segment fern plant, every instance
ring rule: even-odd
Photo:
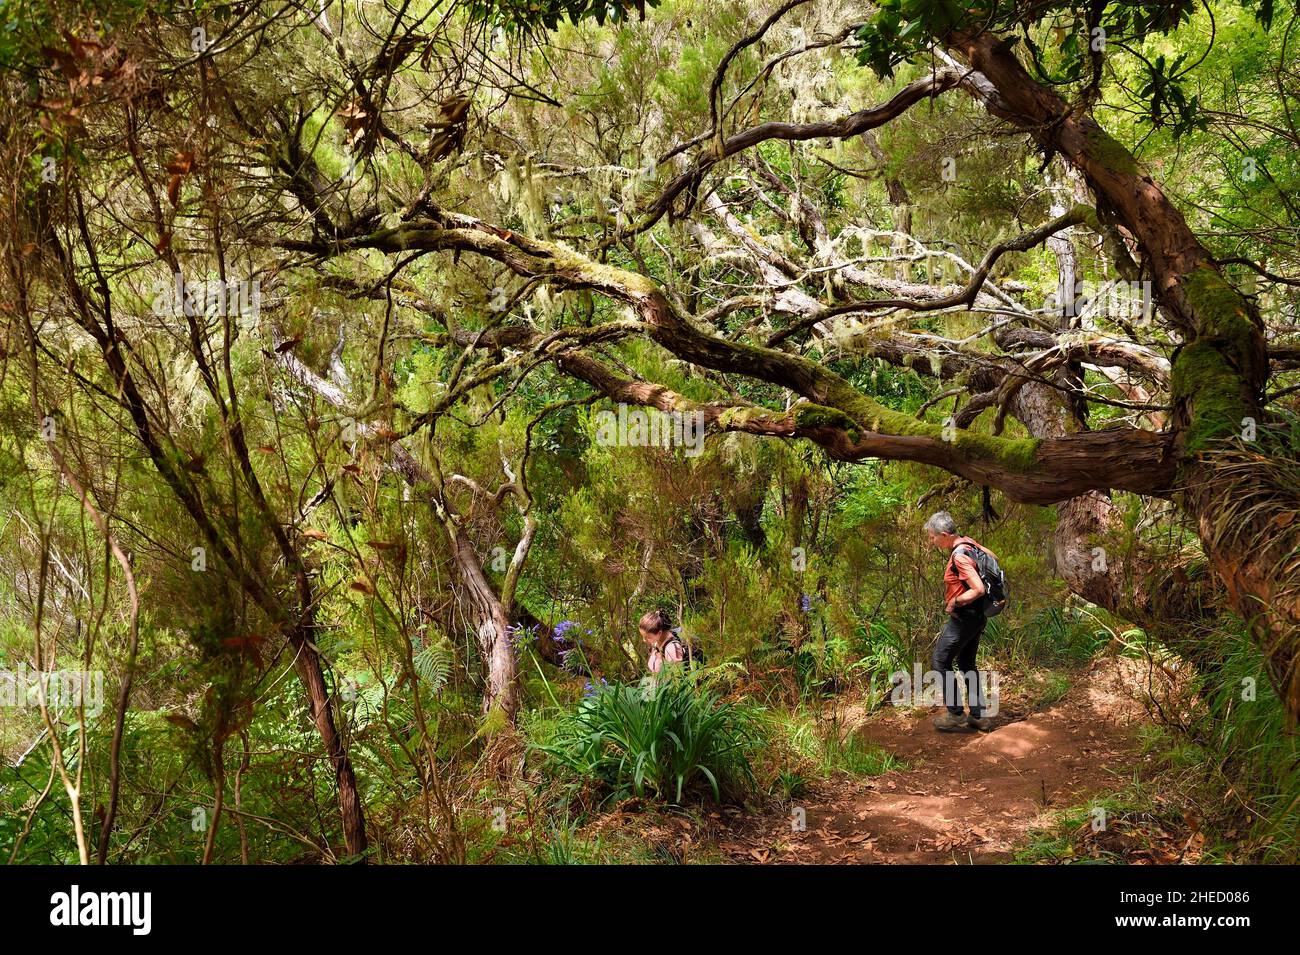
[[[429,693],[437,694],[447,684],[453,662],[452,652],[445,645],[431,644],[424,647],[415,655],[413,662],[416,673]]]

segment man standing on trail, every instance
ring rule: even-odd
[[[973,555],[973,549],[984,551],[996,560],[996,555],[969,537],[959,536],[952,516],[944,510],[932,515],[924,525],[930,544],[950,554],[944,573],[945,609],[949,616],[933,650],[931,666],[941,678],[947,712],[933,721],[935,729],[942,732],[957,732],[970,728],[986,731],[992,727],[992,720],[983,716],[984,693],[976,661],[979,643],[987,622],[983,609],[986,588]],[[967,687],[969,718],[964,714],[960,693],[952,671],[955,664]]]

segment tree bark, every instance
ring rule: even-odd
[[[295,652],[294,667],[307,695],[312,718],[335,772],[342,825],[347,852],[354,857],[362,857],[367,848],[363,808],[353,768],[335,724],[320,658],[310,637],[311,624],[295,617],[265,586],[262,578],[245,564],[237,550],[213,522],[201,496],[174,463],[180,458],[175,450],[167,447],[151,423],[147,406],[126,361],[121,340],[109,335],[96,319],[76,279],[69,277],[69,288],[76,306],[74,314],[82,328],[95,340],[107,368],[120,389],[121,401],[141,442],[159,474],[202,533],[204,538],[255,604],[269,619],[286,623],[286,636]],[[312,600],[307,599],[298,610],[310,619]],[[68,261],[60,246],[55,246],[62,264]],[[301,573],[297,576],[300,588],[305,584]]]
[[[455,511],[447,500],[441,474],[425,468],[401,442],[390,442],[391,467],[410,486],[427,494],[446,536],[458,576],[463,586],[467,605],[485,670],[485,684],[482,705],[484,714],[498,707],[512,724],[519,707],[517,662],[508,631],[512,609],[513,584],[531,545],[536,526],[531,517],[526,518],[524,537],[516,548],[504,594],[499,596],[483,568],[478,556]],[[347,398],[342,389],[318,375],[289,352],[276,353],[276,361],[290,377],[335,408],[348,410]],[[377,429],[370,422],[358,422],[356,426],[359,437],[371,438]]]
[[[1212,256],[1153,179],[1140,169],[1132,154],[1109,136],[1089,114],[1071,108],[1060,96],[1030,78],[1002,36],[956,32],[947,39],[976,72],[963,83],[994,114],[1025,130],[1048,153],[1058,153],[1079,172],[1097,197],[1099,212],[1123,225],[1135,239],[1154,282],[1154,296],[1170,325],[1185,338],[1172,367],[1173,426],[1178,441],[1177,501],[1192,520],[1229,603],[1247,619],[1270,664],[1271,675],[1292,716],[1300,716],[1300,568],[1289,558],[1300,544],[1291,516],[1300,508],[1295,486],[1286,476],[1290,469],[1265,466],[1271,453],[1261,440],[1251,448],[1252,432],[1265,422],[1261,401],[1270,370],[1262,320],[1253,302],[1225,280]]]
[[[366,247],[399,254],[415,249],[472,251],[500,262],[521,276],[548,280],[560,288],[596,290],[630,306],[643,322],[646,335],[681,360],[785,387],[806,400],[784,414],[747,406],[699,405],[649,383],[606,381],[618,393],[640,393],[640,402],[671,410],[699,410],[716,428],[777,436],[810,438],[843,461],[873,457],[929,463],[1028,503],[1053,504],[1091,491],[1112,489],[1177,498],[1192,518],[1231,603],[1249,619],[1268,654],[1275,679],[1293,711],[1300,714],[1300,682],[1295,665],[1300,608],[1300,575],[1284,558],[1300,546],[1300,527],[1288,526],[1285,515],[1298,510],[1295,489],[1282,480],[1243,474],[1233,438],[1246,423],[1263,421],[1260,400],[1269,369],[1260,318],[1252,303],[1227,282],[1182,216],[1127,152],[1092,119],[1031,79],[1000,37],[956,34],[949,39],[974,68],[962,81],[994,114],[1020,126],[1047,152],[1059,153],[1080,172],[1098,199],[1101,217],[1119,222],[1134,236],[1154,279],[1154,294],[1167,323],[1186,339],[1172,367],[1173,430],[1164,434],[1123,427],[1036,439],[988,438],[958,428],[955,433],[884,407],[822,364],[778,349],[743,344],[709,333],[671,304],[654,279],[595,261],[559,243],[540,241],[464,215],[427,207],[431,217],[344,240],[286,241],[283,247],[332,255]],[[1096,215],[1080,220],[1077,212],[1001,247],[1024,250],[1076,220],[1104,228]],[[538,344],[562,365],[570,361],[563,344],[552,340]],[[980,287],[976,282],[961,297],[967,304]],[[826,315],[859,307],[850,303],[826,310]],[[597,362],[591,379],[608,376]]]
[[[464,532],[458,527],[448,531],[454,551],[454,557],[476,629],[476,635],[485,670],[485,684],[482,696],[482,711],[486,714],[498,709],[509,723],[514,722],[519,706],[517,660],[507,632],[510,622],[492,584],[484,572],[477,555]]]

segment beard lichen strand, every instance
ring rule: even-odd
[[[697,327],[690,317],[679,313],[651,280],[639,275],[603,266],[609,278],[618,273],[614,286],[634,287],[627,279],[635,275],[635,287],[645,307],[654,338],[669,351],[709,367],[754,374],[795,390],[810,401],[796,410],[796,424],[805,429],[832,427],[845,432],[850,444],[856,444],[864,431],[898,437],[922,437],[950,444],[954,453],[1010,472],[1025,473],[1038,466],[1038,439],[988,436],[957,429],[949,441],[942,426],[921,421],[876,402],[830,370],[809,359],[773,349],[718,338]]]
[[[698,326],[692,317],[677,310],[652,277],[613,265],[597,262],[564,244],[520,235],[459,215],[452,228],[416,223],[368,236],[359,244],[391,251],[397,248],[466,249],[496,260],[522,276],[547,278],[563,288],[595,290],[634,309],[645,323],[649,337],[678,358],[716,370],[742,374],[790,389],[809,403],[795,410],[794,428],[836,453],[848,452],[852,459],[881,456],[930,464],[996,486],[1015,499],[1031,503],[1053,503],[1086,490],[1115,488],[1149,493],[1159,489],[1154,478],[1129,471],[1092,444],[1077,449],[1068,443],[1054,442],[1051,454],[1044,454],[1041,439],[984,435],[922,421],[878,403],[828,368],[808,358],[780,350],[723,339]],[[727,420],[741,430],[755,431],[752,414]],[[763,432],[785,434],[791,430],[786,420],[773,419]],[[1163,465],[1163,456],[1156,453],[1149,464]],[[1113,450],[1125,450],[1121,439]]]

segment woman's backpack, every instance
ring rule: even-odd
[[[669,644],[676,643],[681,647],[683,655],[683,663],[690,667],[703,667],[705,663],[705,655],[699,647],[682,639],[675,633],[663,646],[661,650],[665,650]]]

